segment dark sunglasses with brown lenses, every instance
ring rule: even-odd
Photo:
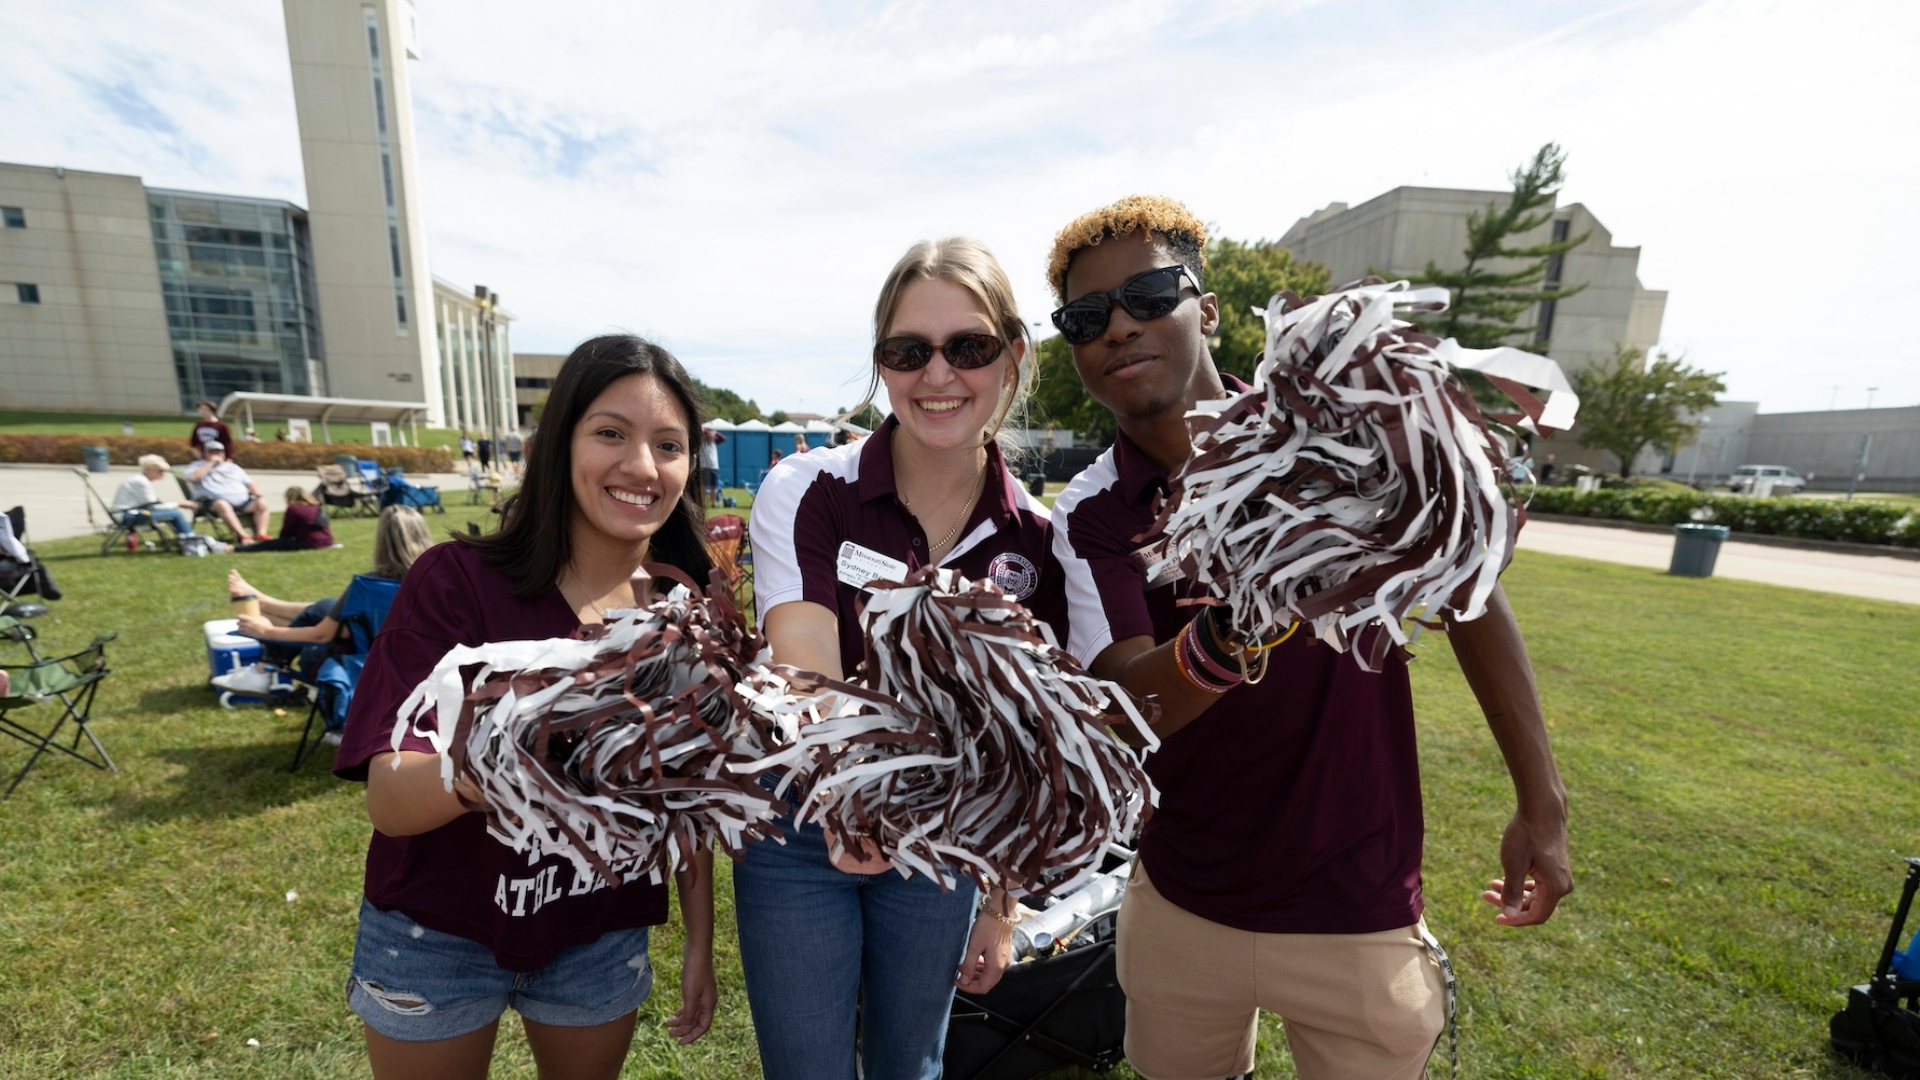
[[[1118,304],[1133,320],[1146,321],[1162,318],[1177,308],[1182,300],[1182,275],[1193,281],[1196,291],[1200,290],[1199,282],[1185,266],[1177,264],[1143,272],[1132,277],[1115,289],[1085,295],[1066,304],[1053,313],[1052,320],[1069,344],[1082,345],[1093,341],[1106,330],[1113,305]]]
[[[930,363],[935,353],[941,353],[951,367],[962,370],[983,368],[994,362],[1005,348],[1005,343],[999,338],[990,334],[977,333],[956,335],[939,346],[919,337],[908,335],[889,337],[877,343],[874,349],[875,362],[888,369],[901,372],[917,371]]]

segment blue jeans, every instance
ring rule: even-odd
[[[149,521],[169,526],[177,534],[183,536],[194,535],[190,519],[180,508],[169,506],[160,506],[146,510],[132,511],[127,514],[128,524],[139,524]]]
[[[768,839],[750,844],[733,873],[739,942],[765,1080],[852,1080],[855,1074],[856,1024],[864,1080],[935,1080],[939,1077],[954,980],[970,931],[978,891],[964,877],[951,893],[924,877],[903,878],[894,870],[875,875],[846,874],[830,865],[821,827],[813,824],[797,832],[783,820],[784,846]]]

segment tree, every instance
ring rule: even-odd
[[[845,409],[838,410],[840,414],[845,416],[846,421],[854,425],[871,430],[878,428],[885,418],[878,408],[873,403],[869,402],[858,412],[849,414],[849,410]]]
[[[1514,188],[1504,209],[1491,201],[1483,212],[1469,214],[1464,267],[1446,272],[1429,260],[1419,283],[1448,287],[1453,297],[1448,310],[1420,322],[1424,329],[1441,337],[1453,337],[1466,348],[1484,349],[1509,344],[1511,338],[1530,331],[1516,322],[1540,304],[1570,297],[1586,287],[1584,283],[1566,289],[1544,285],[1557,258],[1588,240],[1590,234],[1522,246],[1511,246],[1513,241],[1552,220],[1551,204],[1563,180],[1564,153],[1556,143],[1542,146],[1528,165],[1509,174]],[[1493,268],[1493,262],[1499,260],[1528,260],[1504,272]],[[1533,351],[1547,352],[1548,341],[1542,339],[1523,346]]]
[[[1088,395],[1073,363],[1070,348],[1064,338],[1056,335],[1039,342],[1036,349],[1038,364],[1030,407],[1031,421],[1037,427],[1054,427],[1070,429],[1082,437],[1097,443],[1110,442],[1117,428],[1113,414]]]
[[[1252,313],[1255,307],[1264,311],[1273,296],[1289,289],[1302,296],[1325,293],[1329,285],[1329,270],[1321,264],[1296,262],[1291,251],[1267,240],[1246,243],[1219,236],[1207,244],[1206,288],[1217,295],[1220,316],[1216,343],[1211,350],[1217,369],[1250,382],[1256,361],[1266,345],[1265,321]]]
[[[772,426],[776,426],[788,422],[790,418],[789,414],[783,410],[777,410],[765,418],[766,422]]]
[[[1325,292],[1329,278],[1328,269],[1318,264],[1296,262],[1291,252],[1271,241],[1242,242],[1220,237],[1208,242],[1206,287],[1219,298],[1220,321],[1211,350],[1217,369],[1250,381],[1257,357],[1265,349],[1265,323],[1251,313],[1254,306],[1264,310],[1273,295],[1289,289],[1303,295]],[[1038,344],[1039,367],[1033,402],[1035,424],[1069,428],[1095,443],[1111,441],[1117,427],[1114,416],[1086,393],[1071,359],[1071,351],[1064,339],[1054,335]]]
[[[694,378],[694,383],[700,394],[707,410],[711,416],[734,423],[761,418],[760,409],[754,401],[742,398],[731,390],[708,386]]]
[[[1634,459],[1649,445],[1669,454],[1696,435],[1700,426],[1697,416],[1714,405],[1726,388],[1721,373],[1709,373],[1684,365],[1684,358],[1658,354],[1651,363],[1644,363],[1642,350],[1620,347],[1612,361],[1577,370],[1568,377],[1580,400],[1578,420],[1573,432],[1582,446],[1604,450],[1621,460],[1620,475],[1629,476]]]

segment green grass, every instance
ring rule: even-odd
[[[1528,634],[1571,799],[1576,892],[1546,928],[1498,929],[1476,893],[1489,875],[1512,798],[1498,755],[1440,635],[1424,638],[1414,672],[1428,813],[1427,918],[1452,952],[1461,976],[1465,1075],[1532,1078],[1804,1076],[1861,1079],[1825,1049],[1825,1019],[1874,962],[1920,816],[1920,740],[1913,722],[1913,671],[1920,662],[1920,609],[1718,579],[1698,580],[1521,551],[1506,580]],[[345,550],[192,560],[152,555],[99,558],[84,537],[43,547],[68,594],[39,625],[49,643],[80,645],[101,629],[120,632],[94,725],[123,770],[102,774],[66,759],[41,763],[0,815],[0,1077],[346,1077],[366,1074],[358,1024],[342,1002],[367,831],[359,787],[334,781],[321,767],[287,773],[301,716],[218,708],[206,686],[198,623],[225,615],[223,573],[237,563],[267,592],[301,600],[336,593],[368,561],[370,522],[336,522]],[[714,1032],[688,1051],[672,1047],[661,1026],[677,1000],[675,930],[657,937],[658,995],[645,1006],[626,1076],[740,1077],[756,1072],[723,866],[720,895],[722,1007]],[[526,1045],[510,1023],[500,1042],[496,1076],[532,1077]],[[1291,1076],[1275,1021],[1263,1024],[1260,1076]],[[491,517],[454,499],[435,531]],[[9,741],[0,769],[18,768],[25,750]]]
[[[183,441],[191,430],[194,417],[186,415],[32,412],[0,410],[0,434],[124,434],[123,423],[133,423],[133,434],[145,436],[179,436]],[[334,422],[327,426],[333,442],[352,444],[368,444],[371,440],[370,424]],[[459,430],[451,428],[430,429],[422,425],[418,430],[421,446],[458,447]],[[276,427],[285,426],[281,421],[256,418],[255,430],[263,440],[272,441]],[[244,434],[244,418],[236,416],[227,421],[238,437]],[[322,432],[317,416],[311,417],[314,439],[321,440]]]

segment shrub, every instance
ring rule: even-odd
[[[1659,524],[1676,524],[1697,521],[1724,525],[1736,532],[1920,548],[1920,517],[1899,506],[1870,502],[1847,502],[1787,497],[1767,499],[1675,491],[1664,488],[1618,488],[1583,494],[1567,487],[1537,488],[1528,508],[1538,512]]]
[[[234,459],[245,468],[265,470],[306,471],[333,462],[336,455],[345,454],[380,462],[383,467],[400,467],[411,473],[448,472],[454,468],[450,450],[438,447],[409,447],[283,442],[242,443],[234,449]],[[189,460],[185,437],[106,435],[0,434],[0,463],[82,464],[82,447],[105,446],[112,464],[133,465],[141,454],[156,453],[178,466]]]

